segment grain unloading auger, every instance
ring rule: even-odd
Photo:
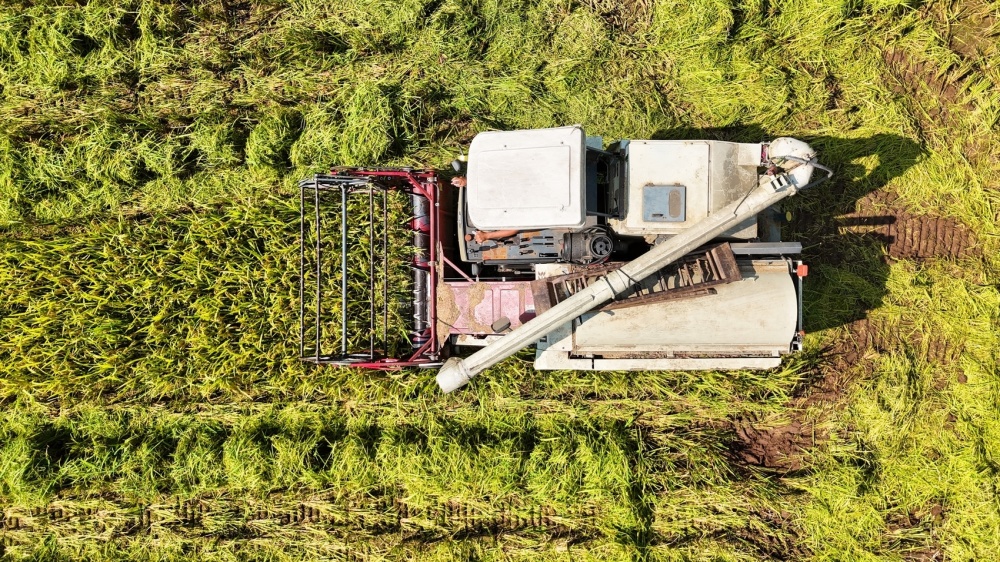
[[[466,186],[444,189],[432,171],[350,169],[301,181],[303,214],[303,280],[307,275],[305,254],[306,224],[315,229],[316,324],[307,329],[304,299],[301,338],[314,340],[314,349],[301,348],[304,360],[382,369],[406,366],[441,367],[436,380],[445,393],[457,389],[486,368],[530,345],[536,344],[536,369],[614,370],[660,370],[770,368],[780,364],[780,355],[800,349],[802,332],[801,284],[807,268],[796,257],[802,245],[781,242],[777,202],[830,177],[832,172],[817,162],[813,149],[790,137],[755,144],[714,141],[620,141],[604,150],[601,138],[587,137],[579,126],[537,130],[481,133],[470,146]],[[368,194],[368,223],[375,219],[373,193],[382,193],[383,245],[375,249],[375,229],[367,235],[369,260],[388,254],[386,196],[394,190],[408,194],[413,216],[405,223],[413,231],[410,300],[404,307],[410,351],[402,358],[388,352],[389,266],[370,266],[366,276],[370,297],[348,298],[351,247],[346,224],[349,197]],[[323,355],[322,275],[320,193],[338,190],[341,209],[340,330],[331,344],[341,352]],[[307,221],[305,192],[312,189],[316,218]],[[369,320],[349,318],[350,303],[360,303]],[[482,348],[463,359],[456,353],[468,345]],[[826,172],[820,180],[811,180],[816,168]],[[382,307],[383,320],[377,323],[375,310]]]

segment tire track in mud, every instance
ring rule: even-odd
[[[876,238],[885,244],[887,255],[893,258],[922,260],[935,258],[956,259],[976,255],[977,239],[967,227],[955,219],[930,215],[914,215],[903,209],[895,194],[887,192],[874,192],[859,200],[856,211],[839,217],[837,221],[840,229],[855,234]]]
[[[964,118],[976,111],[982,102],[972,93],[978,90],[995,90],[998,85],[988,72],[983,72],[983,68],[989,68],[996,53],[997,20],[989,6],[977,0],[968,0],[945,7],[929,4],[919,9],[921,15],[937,33],[942,47],[954,54],[957,61],[945,67],[940,60],[931,59],[925,54],[907,51],[900,47],[892,47],[883,52],[883,60],[888,71],[890,89],[904,100],[924,136],[952,142],[952,131],[966,129],[969,125],[960,123]],[[1000,164],[996,142],[990,134],[972,134],[961,140],[961,153],[969,162],[985,161],[992,165]],[[958,17],[949,16],[948,11],[954,11]]]
[[[961,351],[960,346],[946,339],[939,333],[930,338],[905,318],[894,324],[866,319],[861,319],[848,326],[851,341],[844,346],[850,356],[857,357],[866,349],[874,349],[880,352],[895,352],[906,350],[928,361],[945,364],[957,360]],[[856,347],[852,352],[849,348]]]
[[[925,132],[935,130],[937,126],[954,124],[960,112],[974,110],[974,103],[960,99],[970,73],[955,69],[943,74],[939,71],[941,66],[933,61],[919,59],[903,50],[890,49],[883,53],[883,59],[894,79],[888,83],[893,92],[904,97],[918,109],[917,118]]]
[[[840,215],[819,229],[821,239],[827,240],[824,251],[815,257],[837,266],[850,258],[842,252],[841,244],[880,243],[885,247],[885,260],[903,259],[918,260],[968,258],[980,254],[977,238],[971,230],[955,219],[931,215],[916,215],[906,210],[896,194],[877,190],[858,200],[853,212]],[[932,362],[946,364],[957,360],[962,348],[939,333],[930,337],[905,318],[891,326],[865,317],[848,324],[848,334],[823,353],[828,359],[816,373],[808,388],[791,403],[796,407],[806,407],[817,404],[833,405],[839,401],[849,381],[851,368],[865,361],[865,351],[872,349],[882,352],[906,351]],[[735,437],[733,452],[737,461],[783,473],[794,472],[808,466],[808,452],[825,442],[828,437],[819,425],[798,415],[792,415],[792,421],[778,425],[764,424],[752,417],[734,419],[730,427]],[[846,240],[845,235],[862,239]]]

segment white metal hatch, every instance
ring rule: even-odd
[[[586,220],[585,199],[585,133],[579,126],[546,129],[484,132],[475,137],[470,148],[467,193],[468,218],[476,228],[487,230],[512,229],[524,230],[547,228],[582,228]]]

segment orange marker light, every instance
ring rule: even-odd
[[[804,264],[801,264],[797,266],[796,272],[799,277],[806,277],[808,274],[808,265]]]

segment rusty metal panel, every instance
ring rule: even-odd
[[[613,310],[684,298],[690,298],[715,294],[714,286],[741,280],[740,268],[728,243],[723,243],[703,248],[684,257],[676,263],[666,267],[634,287],[631,293],[618,300],[609,303],[598,310]],[[536,310],[539,314],[586,287],[601,276],[622,266],[622,262],[586,267],[569,274],[543,278],[532,282]]]

